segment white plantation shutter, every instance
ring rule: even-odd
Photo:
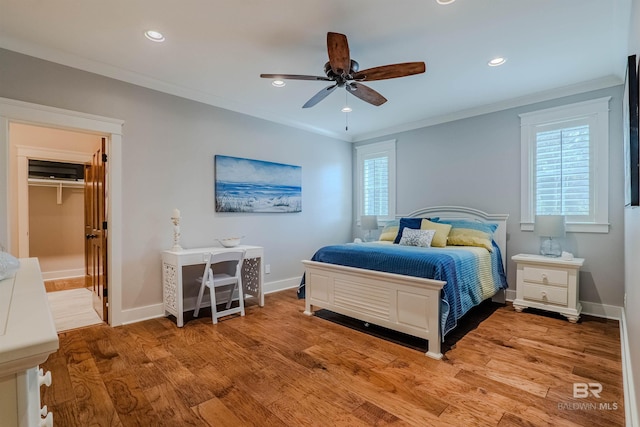
[[[357,170],[356,193],[358,197],[358,210],[355,218],[365,215],[376,215],[379,221],[395,220],[395,146],[395,140],[356,146],[357,160]]]
[[[389,196],[389,184],[388,180],[389,174],[389,157],[386,154],[364,159],[363,194],[364,199],[363,210],[363,215],[368,215],[387,216],[389,208],[388,204]]]
[[[565,124],[559,129],[544,130],[536,132],[536,152],[535,157],[536,215],[544,215],[589,216],[592,210],[591,172],[590,163],[590,140],[589,125],[584,123],[583,119],[575,123]]]
[[[605,233],[609,231],[608,214],[609,112],[610,96],[588,101],[521,114],[521,230],[533,231],[535,215],[566,215],[568,232],[592,232]]]

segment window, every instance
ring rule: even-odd
[[[522,175],[521,230],[533,230],[535,215],[566,215],[567,230],[575,232],[608,232],[608,109],[609,97],[539,111],[520,115],[521,119]]]
[[[357,186],[358,206],[357,219],[362,215],[376,215],[380,221],[395,219],[395,140],[390,140],[356,147],[357,159]]]

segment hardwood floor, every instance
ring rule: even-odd
[[[577,325],[541,312],[516,313],[511,306],[492,307],[477,327],[460,336],[448,336],[444,361],[431,360],[421,352],[320,318],[303,316],[304,303],[290,290],[267,296],[264,309],[248,303],[246,317],[226,318],[215,326],[205,314],[178,329],[170,318],[155,319],[115,328],[100,326],[60,333],[60,350],[49,357],[43,368],[52,371],[53,385],[42,389],[43,401],[54,414],[55,426],[242,426],[363,426],[367,425],[434,426],[623,426],[624,417],[619,330],[618,322],[585,316]],[[582,398],[582,383],[603,386],[599,397]],[[579,383],[575,397],[574,383]]]

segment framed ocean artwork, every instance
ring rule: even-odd
[[[638,72],[636,59],[636,55],[632,55],[628,57],[628,64],[624,89],[623,112],[624,166],[625,206],[640,206],[640,174],[639,165],[640,161],[639,124],[639,95]]]
[[[215,171],[215,212],[254,212],[277,213],[302,212],[302,176],[301,167],[292,165],[220,155],[215,155],[214,163]]]

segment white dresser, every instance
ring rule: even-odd
[[[47,360],[48,356],[59,348],[58,338],[50,309],[39,265],[37,258],[20,259],[20,268],[14,277],[0,281],[0,427],[28,427],[53,425],[53,417],[45,407],[41,409],[40,394],[40,387],[51,385],[51,373],[44,374],[37,366]]]
[[[524,308],[529,307],[557,312],[566,317],[571,323],[576,323],[579,319],[582,307],[579,301],[579,271],[585,260],[581,258],[566,259],[547,257],[539,255],[525,254],[520,254],[511,257],[517,264],[517,281],[516,298],[513,302],[514,309],[520,313]]]

